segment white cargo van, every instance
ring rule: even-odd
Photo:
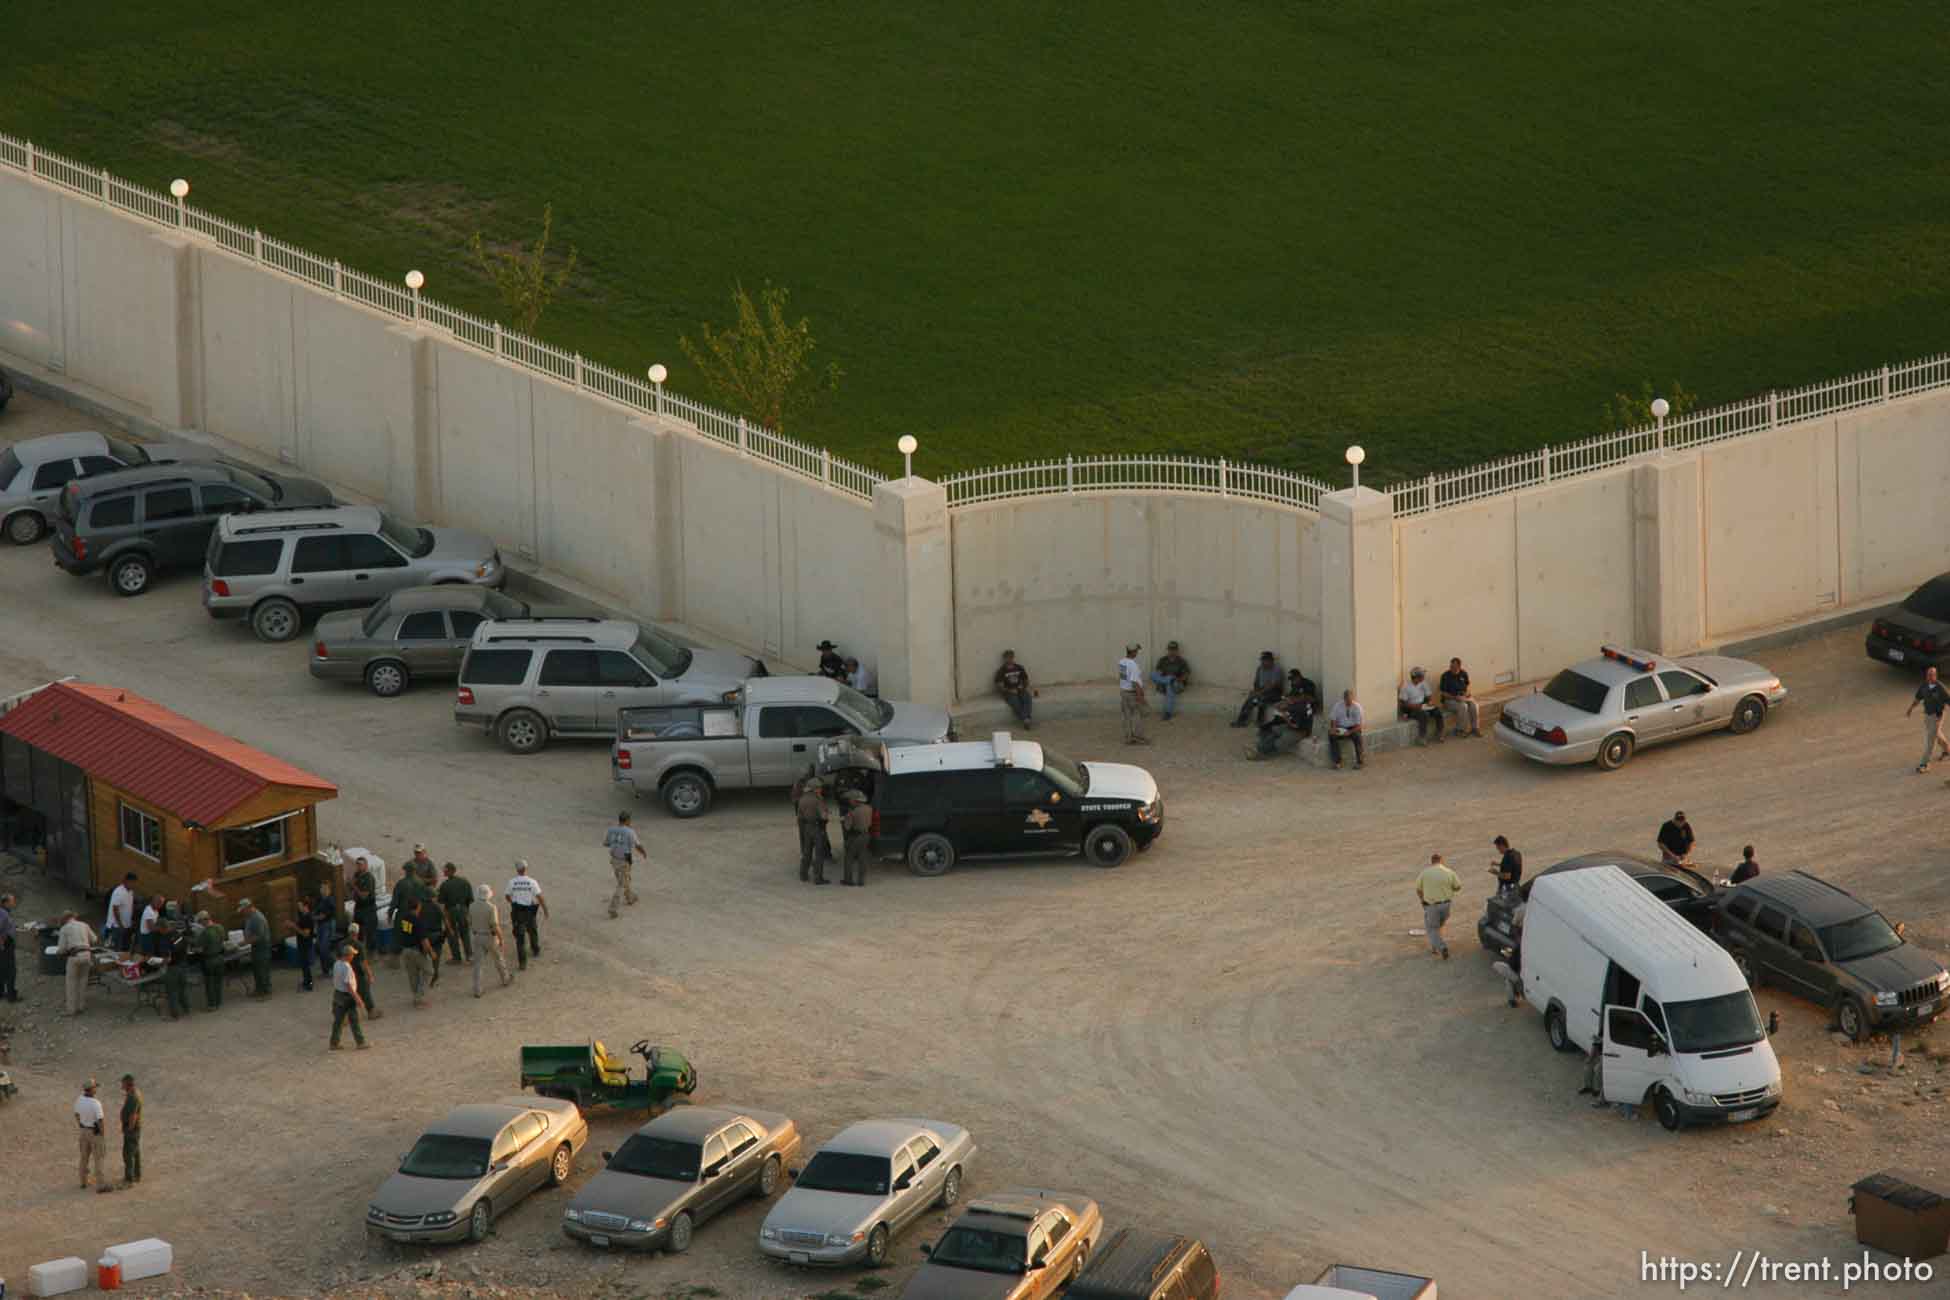
[[[1749,988],[1727,953],[1615,866],[1540,876],[1533,885],[1526,914],[1520,972],[1526,996],[1543,1015],[1551,1044],[1561,1051],[1583,1051],[1602,1038],[1602,1091],[1606,1101],[1651,1105],[1665,1128],[1754,1120],[1777,1108],[1782,1094],[1780,1070]]]

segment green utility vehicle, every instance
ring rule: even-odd
[[[676,1050],[652,1046],[648,1040],[638,1040],[629,1051],[645,1059],[645,1075],[632,1078],[625,1060],[612,1056],[599,1039],[576,1045],[524,1045],[520,1052],[520,1084],[543,1096],[573,1101],[583,1111],[604,1107],[655,1112],[667,1108],[677,1096],[687,1096],[695,1090],[697,1075],[689,1060]]]

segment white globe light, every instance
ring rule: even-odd
[[[410,270],[404,277],[407,288],[416,291],[423,287],[425,280],[423,273],[418,270]]]
[[[1346,448],[1345,457],[1348,464],[1356,466],[1363,464],[1365,460],[1365,449],[1359,445],[1353,445]]]
[[[655,364],[648,368],[648,377],[653,384],[660,385],[666,381],[668,372],[665,366],[661,364]]]
[[[905,455],[912,455],[918,448],[918,440],[911,435],[903,435],[897,442],[898,451]]]
[[[169,189],[172,196],[180,200],[186,197],[190,190],[190,184],[186,179],[178,178],[171,182]]]
[[[1664,419],[1670,411],[1670,403],[1662,397],[1654,400],[1651,404],[1650,411],[1656,419]]]

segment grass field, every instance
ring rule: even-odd
[[[922,473],[1067,452],[1164,450],[1260,459],[1338,478],[1343,444],[1366,443],[1370,478],[1385,480],[1598,431],[1606,397],[1646,379],[1677,380],[1712,403],[1950,346],[1950,157],[1942,147],[1950,18],[1940,3],[1888,0],[1869,11],[1819,0],[1578,6],[1502,0],[1306,4],[1023,3],[579,5],[473,0],[13,5],[0,46],[0,128],[159,187],[185,174],[199,204],[380,274],[423,268],[433,295],[491,312],[495,301],[464,255],[468,235],[530,236],[546,200],[584,264],[540,333],[629,370],[664,361],[678,390],[697,391],[677,336],[725,313],[732,281],[785,283],[846,375],[839,395],[792,433],[886,467],[901,432],[920,436]]]

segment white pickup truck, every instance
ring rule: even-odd
[[[1438,1292],[1435,1280],[1426,1277],[1383,1270],[1337,1264],[1329,1267],[1313,1284],[1298,1286],[1288,1293],[1284,1300],[1437,1300]]]
[[[820,741],[843,736],[874,736],[892,744],[935,743],[954,739],[951,720],[945,711],[907,703],[870,698],[841,683],[823,677],[771,676],[750,679],[727,703],[619,709],[617,734],[612,746],[612,778],[638,794],[654,793],[676,818],[699,817],[709,810],[718,790],[789,786],[813,765]]]

